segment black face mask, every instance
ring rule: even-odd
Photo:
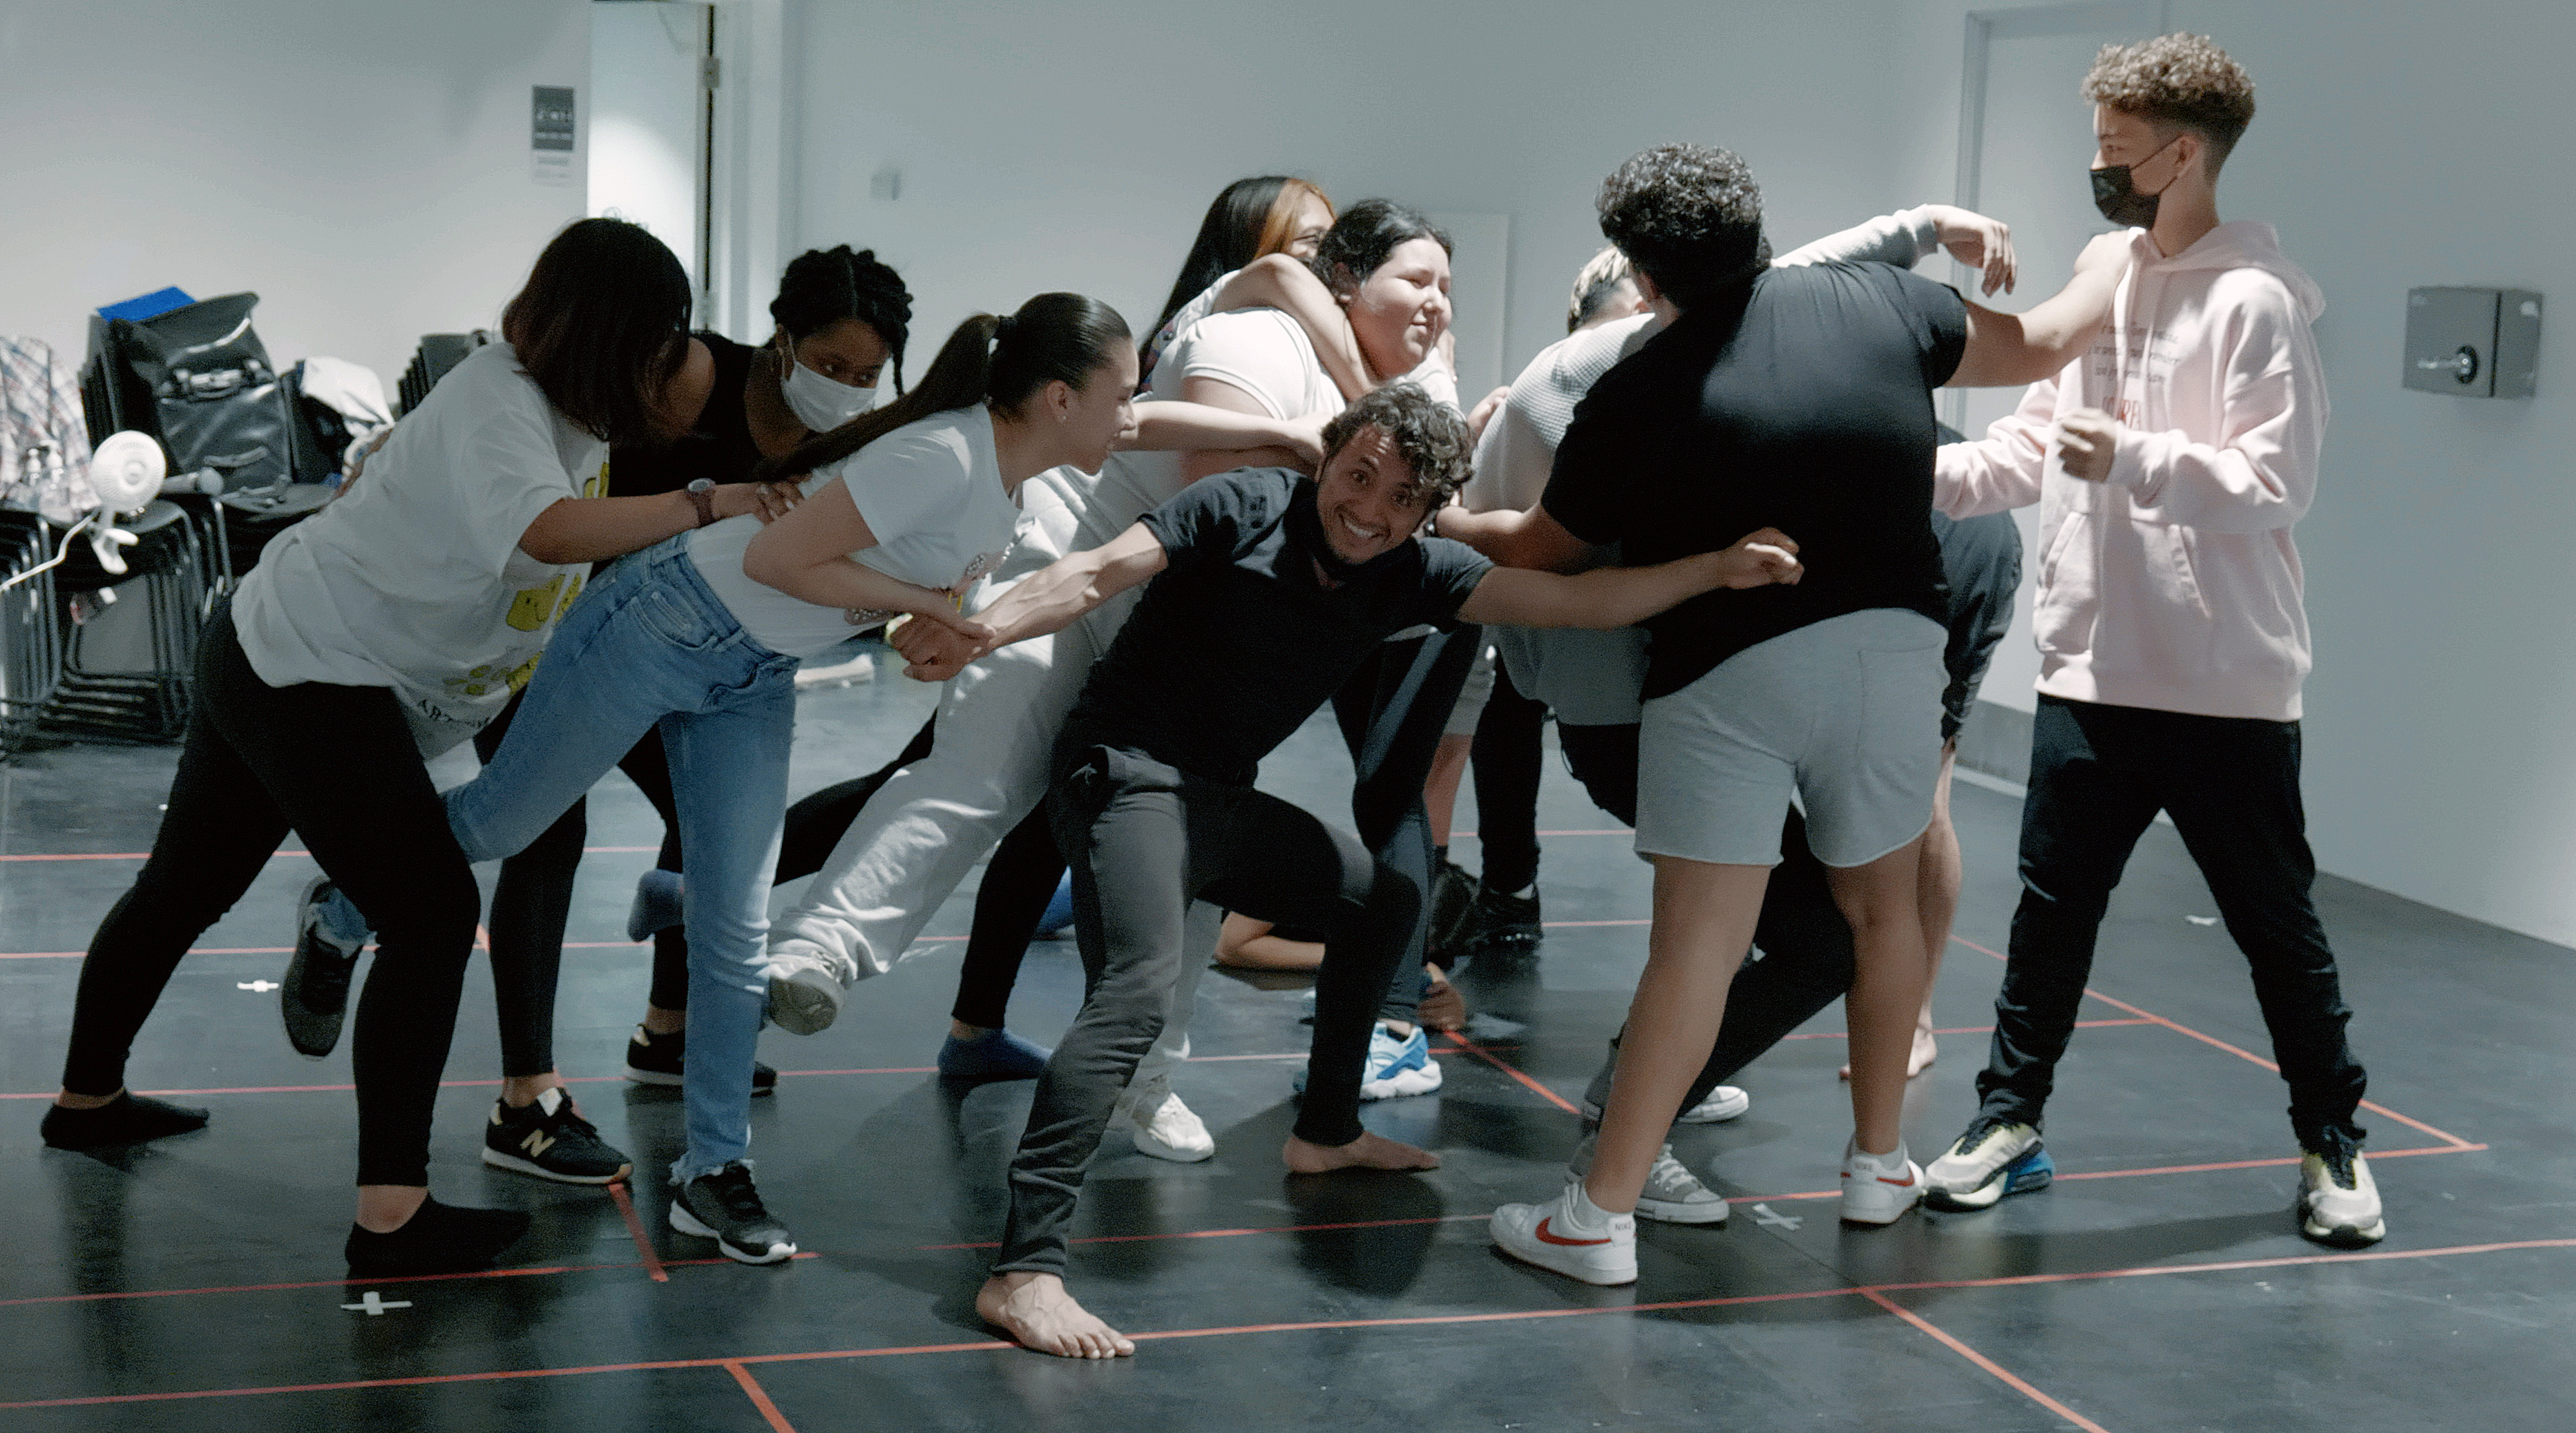
[[[2090,176],[2094,200],[2098,211],[2110,222],[2126,227],[2152,228],[2158,213],[2161,194],[2141,194],[2133,188],[2131,176],[2134,165],[2110,165],[2090,170]],[[2150,160],[2172,144],[2171,140],[2146,157]]]

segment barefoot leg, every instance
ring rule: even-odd
[[[1310,1174],[1323,1173],[1341,1169],[1362,1168],[1402,1171],[1435,1169],[1441,1164],[1438,1155],[1364,1131],[1358,1139],[1339,1146],[1319,1145],[1291,1135],[1283,1147],[1282,1160],[1292,1172]]]
[[[1083,1308],[1070,1294],[1059,1275],[1016,1271],[993,1275],[979,1290],[976,1301],[977,1314],[1027,1348],[1069,1358],[1103,1358],[1133,1356],[1135,1344]]]

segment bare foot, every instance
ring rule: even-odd
[[[1907,1079],[1911,1079],[1935,1063],[1937,1056],[1937,1042],[1930,1030],[1917,1027],[1908,1059]],[[1838,1070],[1838,1077],[1847,1082],[1851,1077],[1850,1065],[1846,1064]]]
[[[1439,1168],[1440,1158],[1431,1152],[1365,1132],[1357,1139],[1341,1146],[1326,1146],[1308,1142],[1292,1135],[1283,1146],[1282,1159],[1292,1172],[1314,1174],[1349,1168],[1364,1168],[1403,1171]]]
[[[1030,1272],[1011,1272],[994,1275],[980,1288],[974,1305],[985,1322],[1009,1334],[1016,1342],[1033,1350],[1070,1358],[1104,1358],[1133,1356],[1135,1344],[1078,1305],[1058,1275]]]

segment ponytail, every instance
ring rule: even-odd
[[[1049,382],[1062,381],[1077,388],[1133,340],[1126,324],[1114,308],[1078,294],[1054,293],[1035,296],[1008,318],[982,313],[969,318],[949,336],[918,383],[893,403],[864,413],[830,432],[814,436],[783,457],[763,461],[753,472],[755,481],[797,479],[847,458],[878,437],[934,414],[989,401],[996,411],[1013,418]]]

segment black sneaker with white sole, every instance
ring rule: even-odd
[[[1524,895],[1516,895],[1479,884],[1473,901],[1462,920],[1456,941],[1469,954],[1503,951],[1524,953],[1535,949],[1543,939],[1542,906],[1535,885]]]
[[[791,1258],[798,1250],[789,1232],[765,1210],[746,1163],[737,1161],[688,1181],[675,1193],[668,1214],[670,1226],[681,1233],[715,1239],[724,1256],[747,1264],[769,1264]]]
[[[633,1166],[625,1154],[605,1142],[560,1089],[546,1089],[530,1105],[514,1109],[497,1100],[486,1123],[482,1162],[494,1167],[568,1184],[604,1185],[629,1177]]]
[[[625,1078],[636,1083],[669,1087],[682,1086],[684,1076],[685,1036],[681,1031],[656,1035],[639,1025],[627,1049]],[[778,1074],[774,1067],[755,1061],[752,1095],[774,1095]]]
[[[280,987],[281,1015],[291,1046],[310,1058],[325,1058],[336,1048],[343,1026],[352,981],[367,935],[335,930],[334,914],[354,912],[327,876],[310,882],[298,903],[294,951]]]

